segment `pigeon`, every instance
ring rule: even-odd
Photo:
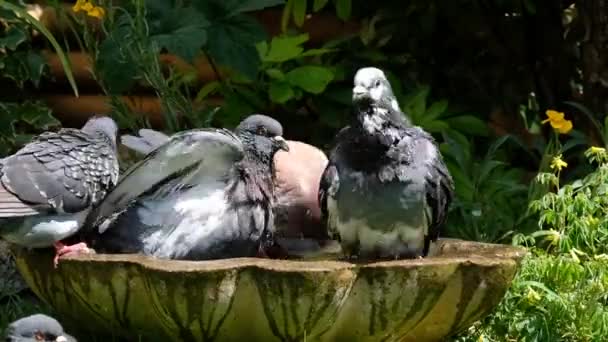
[[[249,121],[241,123],[234,133],[225,129],[195,129],[174,134],[166,142],[149,153],[125,173],[115,188],[91,214],[88,220],[94,228],[87,239],[96,251],[107,253],[138,253],[163,259],[200,260],[255,256],[274,243],[273,206],[274,201],[272,160],[275,152],[289,149],[283,138],[271,132],[271,124],[262,125],[269,117],[256,117]]]
[[[54,261],[56,267],[60,256],[72,253],[89,251],[86,244],[64,245],[61,241],[75,234],[82,226],[91,208],[101,201],[118,180],[119,165],[116,153],[117,125],[110,117],[92,117],[81,129],[64,128],[56,132],[46,132],[38,136],[14,154],[0,160],[0,236],[8,242],[28,248],[43,248],[54,246],[56,250]]]
[[[321,176],[327,165],[328,159],[324,152],[317,148],[304,142],[288,140],[289,152],[280,151],[274,156],[275,173],[275,191],[277,198],[275,210],[275,224],[277,231],[282,237],[293,238],[311,238],[317,240],[328,239],[326,228],[321,221],[321,211],[318,200],[318,193]]]
[[[353,108],[355,116],[351,125],[342,129],[338,134],[320,183],[319,201],[330,232],[339,239],[346,258],[377,259],[412,258],[427,256],[431,242],[437,239],[441,228],[446,220],[447,212],[453,196],[454,187],[452,179],[433,138],[420,127],[413,126],[401,111],[392,91],[390,84],[382,71],[376,68],[360,68],[354,77]]]
[[[75,338],[65,333],[63,328],[59,322],[53,318],[42,314],[35,314],[18,320],[10,324],[7,329],[5,338],[7,342],[78,342]]]
[[[275,176],[274,191],[276,195],[275,218],[275,227],[278,234],[284,237],[293,238],[304,238],[327,239],[327,232],[321,221],[321,212],[318,201],[318,192],[321,175],[325,169],[328,159],[324,152],[314,146],[298,141],[287,140],[290,152],[282,151],[277,152],[274,157],[274,164]],[[127,135],[121,135],[121,143],[130,149],[142,154],[147,154],[169,140],[169,136],[152,129],[139,129],[139,136]],[[277,136],[283,136],[283,129],[279,122],[260,114],[254,114],[246,118],[243,122],[265,123],[267,131]]]

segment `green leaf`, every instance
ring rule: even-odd
[[[34,51],[28,51],[25,62],[29,71],[29,79],[33,82],[36,87],[38,87],[41,78],[47,64],[43,56],[38,53]]]
[[[447,109],[448,105],[448,101],[446,100],[439,100],[441,101],[434,102],[426,112],[424,117],[428,117],[434,119],[435,119],[441,116]]]
[[[176,55],[191,63],[200,52],[201,47],[206,43],[207,36],[205,28],[194,26],[187,26],[178,29],[168,34],[162,34],[151,37],[151,39],[157,43],[159,47],[168,49],[167,51]]]
[[[267,55],[269,47],[267,42],[266,41],[262,41],[256,44],[256,49],[261,60],[264,60],[264,57]]]
[[[458,197],[463,200],[472,201],[475,191],[475,186],[463,171],[451,162],[445,162],[454,180],[455,185],[455,189],[457,189]]]
[[[402,101],[403,107],[407,109],[408,115],[415,121],[423,117],[426,112],[426,103],[427,99],[430,89],[428,86],[422,86],[413,92],[407,95],[404,101]]]
[[[5,36],[0,38],[0,48],[8,49],[14,51],[19,45],[27,40],[27,35],[20,27],[11,26]]]
[[[20,120],[29,124],[30,125],[35,127],[39,130],[48,130],[52,128],[57,127],[61,125],[59,121],[53,116],[50,109],[38,103],[31,103],[29,102],[18,106],[16,112]]]
[[[286,5],[285,5],[282,13],[281,22],[281,28],[282,32],[286,32],[289,24],[289,20],[292,14],[292,10],[294,5],[294,0],[288,0]]]
[[[478,136],[488,136],[489,132],[486,123],[482,120],[474,116],[470,115],[462,115],[459,116],[448,118],[444,120],[451,128],[462,132],[468,134]]]
[[[441,132],[449,128],[448,124],[442,121],[438,120],[432,120],[434,121],[423,122],[419,123],[419,125],[429,132],[436,133]]]
[[[491,173],[493,171],[500,166],[505,165],[505,163],[500,161],[490,160],[488,161],[484,161],[481,165],[481,166],[478,177],[477,178],[477,183],[482,184]]]
[[[209,55],[219,64],[235,69],[250,79],[254,79],[257,73],[260,60],[255,44],[267,38],[264,30],[256,20],[244,15],[239,15],[214,23],[208,30],[208,43],[207,47]]]
[[[207,96],[215,91],[220,88],[221,84],[220,82],[216,81],[211,81],[213,82],[209,82],[203,86],[196,96],[195,101],[200,101],[204,100]]]
[[[327,5],[328,1],[329,0],[314,0],[313,7],[313,11],[316,12],[320,11],[322,9]]]
[[[266,62],[273,62],[280,63],[299,57],[305,49],[301,45],[309,39],[308,33],[295,36],[290,36],[274,37],[270,43],[270,47],[267,54],[261,58]]]
[[[278,69],[272,68],[273,69],[268,69],[265,71],[268,76],[274,79],[279,80],[283,80],[285,79],[285,75],[282,71]]]
[[[260,10],[265,8],[272,7],[285,4],[285,0],[234,0],[230,1],[225,1],[232,4],[226,7],[233,8],[233,13],[240,13]]]
[[[292,0],[294,1],[292,11],[295,24],[299,27],[301,27],[304,22],[306,15],[306,10],[307,0]]]
[[[336,8],[336,13],[338,17],[344,21],[348,20],[350,18],[351,12],[351,8],[352,4],[351,0],[336,0],[335,6]]]
[[[317,56],[338,51],[339,50],[333,49],[329,49],[321,48],[319,49],[312,49],[304,51],[300,56],[301,57],[306,57]]]
[[[285,103],[291,99],[295,96],[294,90],[287,82],[272,82],[270,86],[269,92],[270,98],[272,102],[281,104]]]
[[[318,66],[302,66],[292,70],[286,74],[286,78],[289,83],[302,89],[310,93],[319,94],[323,92],[329,83],[333,80],[334,76],[333,72],[329,68]]]
[[[63,50],[54,37],[42,23],[28,13],[27,11],[20,7],[2,0],[0,0],[0,7],[6,9],[10,10],[18,14],[25,19],[46,37],[53,47],[57,54],[69,82],[76,97],[78,97],[78,90],[70,67],[70,63]]]
[[[171,2],[164,2],[160,3],[152,2],[148,7],[147,20],[150,30],[150,38],[162,48],[190,62],[199,54],[201,47],[205,45],[207,38],[206,28],[209,24],[208,19],[194,7],[174,7],[168,6]]]
[[[221,119],[221,127],[235,127],[241,120],[244,113],[251,113],[256,110],[239,94],[234,92],[226,92],[224,104],[216,115],[216,117]]]
[[[125,51],[120,47],[124,44],[128,46],[130,43],[130,39],[128,35],[128,29],[118,29],[111,33],[99,46],[99,50],[95,68],[105,86],[110,94],[120,94],[131,88],[135,84],[137,73],[137,61],[133,60],[131,55]]]

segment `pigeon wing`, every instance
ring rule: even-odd
[[[75,129],[63,129],[58,132],[48,132],[39,136],[16,153],[0,161],[0,183],[4,191],[11,194],[13,198],[5,203],[0,202],[0,217],[22,216],[32,212],[19,212],[23,207],[11,212],[10,207],[15,205],[15,197],[23,204],[38,211],[75,213],[99,202],[116,182],[118,177],[118,161],[114,150],[108,141],[100,137],[95,137]],[[8,199],[9,195],[3,193],[0,197]]]
[[[147,154],[156,149],[168,141],[170,137],[161,132],[155,130],[149,129],[139,129],[139,136],[125,135],[121,136],[121,143],[128,148],[133,150],[142,154]]]
[[[90,216],[95,225],[114,214],[123,210],[134,200],[167,182],[167,180],[175,178],[175,174],[183,174],[185,170],[193,171],[195,169],[201,170],[204,177],[217,178],[226,176],[236,162],[242,159],[244,155],[243,145],[236,135],[226,129],[198,129],[181,132],[171,136],[167,142],[151,152],[125,172],[116,186]],[[190,181],[196,181],[183,179],[181,183],[184,187]],[[192,171],[187,175],[194,175]]]
[[[428,226],[428,231],[425,240],[423,255],[428,253],[430,242],[434,241],[438,238],[441,228],[446,221],[449,207],[453,197],[454,187],[453,181],[448,169],[433,138],[426,132],[418,128],[410,128],[406,134],[415,141],[411,148],[403,147],[407,150],[402,155],[411,160],[411,164],[407,166],[408,172],[422,174],[426,201],[426,211]]]

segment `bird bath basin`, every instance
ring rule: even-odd
[[[491,312],[505,294],[526,251],[515,247],[447,239],[434,244],[431,257],[415,260],[401,260],[360,264],[327,260],[278,260],[247,258],[198,262],[158,260],[134,255],[85,255],[64,258],[57,269],[53,269],[51,251],[14,249],[18,267],[28,284],[39,297],[54,307],[67,330],[81,336],[111,336],[132,341],[436,341],[464,329]]]

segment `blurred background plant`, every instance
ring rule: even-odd
[[[352,80],[355,69],[372,64],[386,71],[401,106],[412,121],[434,134],[456,183],[456,195],[444,235],[463,239],[528,245],[533,252],[497,312],[458,339],[546,341],[563,340],[603,340],[606,335],[604,309],[607,303],[598,290],[606,245],[605,147],[608,140],[608,27],[602,13],[608,13],[608,4],[598,0],[468,0],[455,2],[412,0],[355,1],[349,0],[156,0],[0,1],[0,124],[0,154],[11,153],[35,133],[64,124],[78,126],[93,112],[113,114],[124,132],[149,125],[170,132],[193,127],[218,126],[233,127],[241,118],[255,111],[270,114],[284,123],[286,136],[328,149],[337,130],[349,123]],[[582,312],[584,306],[595,310],[593,315]]]

